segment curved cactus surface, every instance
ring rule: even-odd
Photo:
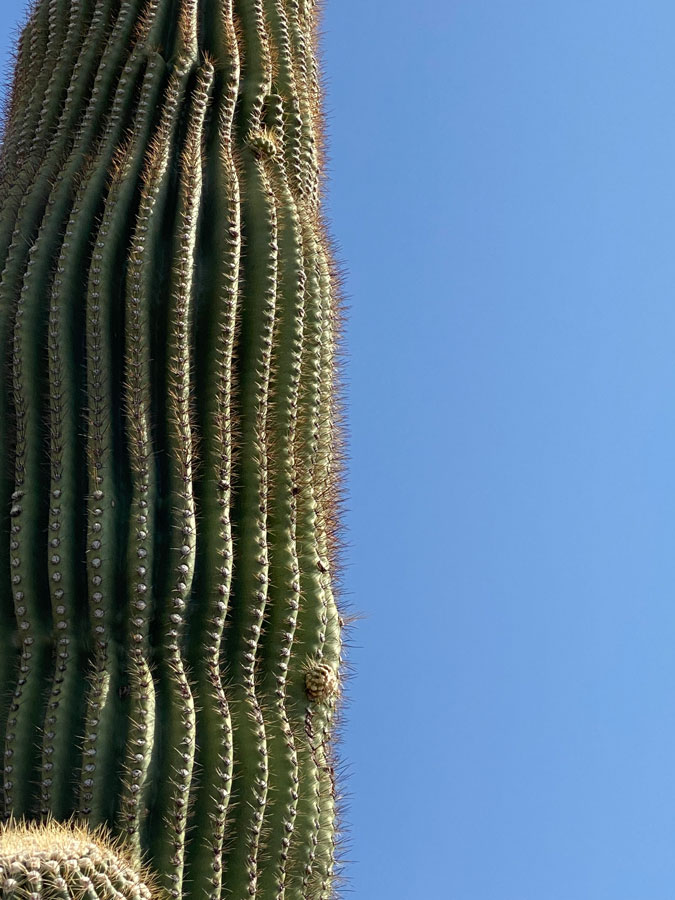
[[[119,846],[101,828],[92,832],[83,827],[48,820],[40,825],[11,822],[7,825],[0,825],[0,887],[3,897],[14,900],[83,900],[157,900],[159,894],[148,871],[139,868],[138,862]]]
[[[160,892],[174,898],[328,898],[335,895],[337,825],[333,738],[341,683],[342,623],[334,597],[341,451],[335,365],[340,332],[337,281],[320,204],[321,127],[315,3],[310,0],[36,0],[19,41],[0,162],[0,744],[5,750],[1,810],[9,823],[78,821],[88,828],[107,827],[132,858],[150,865]]]

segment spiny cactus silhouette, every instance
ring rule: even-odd
[[[331,898],[336,891],[338,830],[334,737],[342,677],[342,620],[334,598],[339,539],[341,439],[336,365],[340,322],[339,283],[321,209],[322,146],[316,8],[314,0],[36,0],[19,39],[0,159],[0,739],[4,752],[0,878],[4,895],[146,898],[140,864],[154,873],[154,892],[174,898]]]

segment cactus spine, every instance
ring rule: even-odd
[[[4,750],[0,876],[3,895],[207,898],[313,900],[335,896],[337,827],[333,740],[342,666],[342,621],[336,605],[334,580],[341,444],[335,378],[339,323],[337,283],[320,205],[321,122],[314,0],[36,0],[20,38],[0,160],[0,519],[5,549],[0,551],[0,743]]]

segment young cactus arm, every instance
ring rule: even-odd
[[[157,900],[159,895],[154,878],[147,868],[141,866],[128,849],[102,829],[90,830],[82,826],[63,824],[51,818],[41,825],[11,820],[0,826],[0,891],[3,897],[19,898],[29,896],[36,900],[139,900]]]

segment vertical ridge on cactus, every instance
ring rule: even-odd
[[[73,875],[59,853],[72,837],[54,835],[76,818],[83,847],[105,845],[104,826],[128,859],[154,873],[151,892],[133,885],[130,896],[326,900],[336,895],[339,791],[335,779],[335,722],[341,693],[343,621],[336,606],[341,444],[337,366],[340,324],[339,286],[320,203],[322,148],[316,5],[312,0],[36,0],[19,40],[0,156],[0,613],[0,744],[4,752],[0,844],[0,886],[3,892],[65,897],[73,893],[119,898],[126,876],[115,880],[81,849]]]

